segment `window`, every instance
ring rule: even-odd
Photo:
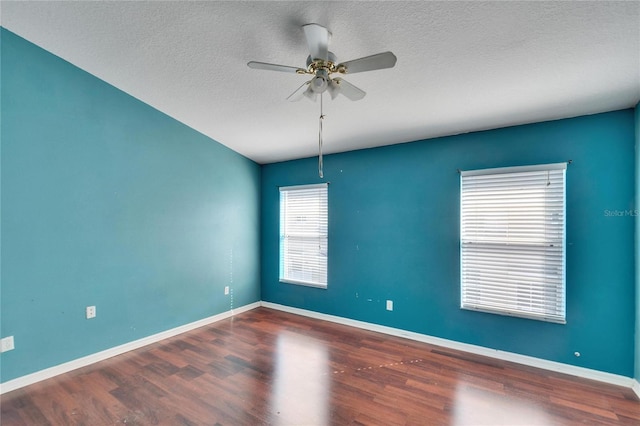
[[[327,286],[328,206],[328,184],[311,185],[284,187],[280,188],[280,281],[290,283],[326,288]]]
[[[565,181],[566,163],[470,171],[461,171],[461,308],[561,323],[565,323]]]

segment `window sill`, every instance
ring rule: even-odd
[[[289,279],[285,279],[281,278],[279,281],[282,283],[298,285],[316,288],[324,289],[328,288],[326,284],[315,283],[311,282],[301,281]]]

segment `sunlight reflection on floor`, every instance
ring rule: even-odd
[[[304,424],[320,425],[327,424],[329,415],[328,398],[330,387],[328,372],[328,355],[326,346],[310,337],[293,333],[283,333],[278,336],[275,372],[271,405],[276,422],[281,425]]]
[[[493,392],[480,389],[468,384],[459,384],[456,388],[454,404],[452,425],[458,426],[479,425],[505,425],[514,426],[518,425],[537,426],[550,426],[555,424],[542,407],[533,401],[524,400],[506,395],[500,395]]]

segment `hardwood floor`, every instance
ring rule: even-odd
[[[263,308],[259,308],[141,349],[2,395],[0,421],[3,426],[24,425],[282,425],[574,425],[636,425],[640,424],[640,404],[631,390],[425,344]]]

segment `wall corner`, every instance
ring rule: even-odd
[[[635,351],[634,355],[635,365],[635,373],[636,385],[640,380],[640,266],[640,216],[638,212],[640,204],[640,101],[635,106],[634,112],[635,124],[635,216],[635,307]],[[640,398],[640,387],[635,386],[635,390]]]

